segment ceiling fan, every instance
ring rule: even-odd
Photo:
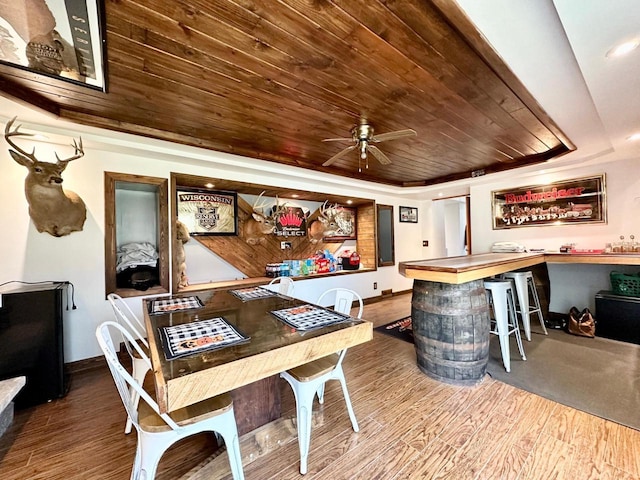
[[[372,144],[375,143],[416,135],[415,131],[411,129],[400,130],[374,135],[374,128],[364,120],[358,125],[351,130],[352,138],[334,138],[324,139],[323,142],[342,141],[352,141],[356,143],[348,147],[339,152],[324,163],[323,166],[329,166],[342,157],[354,149],[358,149],[359,153],[359,166],[358,170],[361,171],[360,164],[360,160],[366,160],[366,168],[368,168],[368,157],[367,155],[369,151],[374,155],[381,164],[388,165],[392,161],[376,146]]]

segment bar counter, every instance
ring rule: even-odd
[[[482,381],[488,360],[490,327],[489,309],[483,279],[504,273],[548,263],[608,264],[613,265],[640,265],[640,254],[524,253],[486,253],[455,257],[403,262],[399,263],[399,272],[406,277],[414,279],[412,299],[412,325],[418,366],[429,377],[448,383],[460,385],[474,385]]]
[[[548,253],[488,253],[454,257],[402,262],[399,265],[399,272],[409,278],[454,284],[459,284],[470,281],[476,280],[542,263],[570,263],[624,265],[640,265],[640,254],[615,254]]]

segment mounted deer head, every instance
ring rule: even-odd
[[[337,231],[339,227],[336,221],[335,216],[339,205],[335,204],[327,207],[327,201],[325,201],[320,208],[319,217],[311,222],[308,228],[308,236],[311,243],[315,244],[321,241],[324,236],[333,234]]]
[[[270,215],[265,215],[264,210],[268,202],[258,203],[265,192],[263,191],[257,198],[252,207],[252,215],[245,221],[244,228],[244,233],[245,241],[251,245],[263,245],[267,242],[265,236],[274,232],[276,228],[276,221],[279,215],[283,213],[286,207],[285,204],[280,205],[276,195],[276,205],[272,210]]]
[[[27,168],[29,172],[25,180],[25,193],[29,206],[29,214],[38,232],[46,232],[57,237],[64,236],[76,231],[81,231],[86,218],[86,207],[81,198],[73,192],[63,190],[61,184],[63,180],[61,175],[70,161],[80,158],[84,155],[81,138],[77,144],[75,138],[72,145],[75,151],[74,155],[66,159],[60,159],[56,153],[56,163],[38,161],[35,155],[35,148],[29,153],[17,146],[11,138],[22,136],[34,136],[30,134],[19,132],[20,125],[11,130],[16,117],[6,124],[4,135],[5,139],[13,149],[8,150],[12,157],[17,163]]]

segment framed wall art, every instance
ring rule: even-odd
[[[0,2],[0,63],[104,91],[107,89],[106,80],[104,2],[100,0],[12,0]]]
[[[323,242],[342,242],[348,240],[353,240],[357,239],[356,221],[357,209],[349,207],[338,206],[336,207],[332,207],[327,213],[336,225],[335,229],[329,232],[325,231]]]
[[[567,180],[541,185],[522,187],[492,192],[493,230],[521,227],[595,223],[606,223],[606,209],[605,178],[603,174],[596,176]]]
[[[177,212],[178,220],[184,224],[192,235],[237,235],[237,207],[237,194],[233,192],[220,192],[194,189],[176,188],[177,200]]]
[[[418,223],[418,209],[413,207],[401,206],[399,208],[399,221],[405,223]]]

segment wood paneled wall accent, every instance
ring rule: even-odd
[[[320,242],[316,244],[312,244],[307,237],[282,237],[274,235],[265,235],[265,244],[250,245],[245,241],[243,232],[245,222],[250,216],[252,210],[251,205],[238,196],[238,213],[239,219],[238,230],[239,236],[197,236],[193,237],[212,252],[219,256],[249,277],[261,277],[265,275],[266,264],[281,262],[288,259],[303,259],[308,258],[318,251],[328,250],[333,254],[341,247],[342,243],[330,242]],[[357,227],[358,231],[357,250],[361,256],[361,264],[368,268],[375,268],[375,235],[374,208],[373,203],[369,206],[358,207]],[[292,248],[284,250],[280,248],[281,241],[291,242]],[[316,218],[319,212],[317,210],[309,216],[309,222]]]
[[[377,264],[376,260],[377,256],[376,247],[375,205],[372,201],[372,204],[359,206],[357,209],[357,252],[359,253],[361,261],[361,266],[367,268],[376,268]]]

